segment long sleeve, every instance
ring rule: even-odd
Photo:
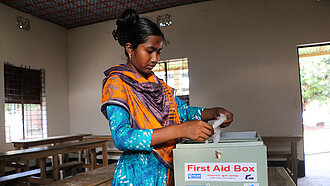
[[[110,128],[113,140],[117,148],[123,151],[150,151],[154,148],[150,147],[153,129],[134,129],[130,127],[129,113],[126,110],[119,106],[109,105],[107,108],[107,113],[109,121]]]
[[[204,109],[205,108],[198,107],[188,106],[185,102],[180,99],[176,97],[175,98],[177,105],[179,115],[181,123],[182,122],[184,122],[197,120],[201,120],[201,116]]]

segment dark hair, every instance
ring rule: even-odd
[[[160,29],[157,24],[146,18],[139,18],[139,17],[136,12],[132,9],[126,9],[122,14],[116,21],[117,29],[113,30],[112,34],[115,40],[118,40],[118,42],[121,46],[125,47],[126,42],[127,43],[131,43],[133,49],[135,50],[139,44],[145,43],[147,37],[152,35],[161,36],[164,40],[164,35]],[[125,53],[127,57],[128,55],[125,49]]]

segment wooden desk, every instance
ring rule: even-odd
[[[88,136],[84,137],[84,140],[106,140],[112,143],[113,143],[113,140],[111,135],[90,135],[92,136]],[[109,154],[107,155],[120,156],[121,156],[123,152],[124,151],[121,151],[117,149],[109,149],[107,153]],[[97,154],[99,155],[100,153],[98,152]]]
[[[296,186],[296,185],[286,171],[283,167],[268,167],[268,181],[269,185],[267,186]]]
[[[298,173],[298,168],[297,149],[297,143],[304,137],[300,136],[263,136],[261,137],[263,141],[267,146],[272,143],[290,143],[291,149],[291,155],[292,159],[291,164],[292,170],[292,178],[295,183],[297,183]]]
[[[76,141],[82,141],[84,137],[92,135],[90,134],[72,134],[74,135],[70,135],[56,136],[44,138],[28,139],[24,140],[12,141],[14,145],[15,149],[26,149],[31,147],[47,145],[54,145],[61,144],[65,142]],[[29,165],[28,161],[24,161],[21,166],[17,166],[17,165],[21,165],[17,163],[11,166],[15,167],[17,172],[21,172],[20,167],[24,167],[25,171],[29,169]],[[61,153],[59,159],[61,165],[63,162],[63,156]],[[81,161],[81,156],[82,152],[79,152],[79,161]],[[63,173],[61,170],[61,179],[63,179]]]
[[[113,142],[112,136],[110,135],[89,135],[91,136],[86,136],[85,135],[84,140],[106,140],[110,142]]]
[[[89,136],[91,136],[91,134],[75,134],[73,135],[67,135],[50,137],[46,138],[30,139],[14,141],[11,142],[14,144],[15,149],[26,149],[30,147],[37,146],[47,145],[52,144],[54,145],[58,143],[59,144],[70,141],[76,141],[74,140],[82,141],[84,137]]]
[[[59,185],[64,186],[69,186],[73,185],[78,186],[106,186],[111,185],[116,166],[116,164],[112,164],[107,166],[87,172],[81,173],[73,177],[58,181],[51,184],[48,186],[55,186]],[[296,185],[291,178],[287,173],[283,167],[268,167],[268,180],[269,186],[296,186]]]
[[[96,169],[92,170],[88,172],[81,173],[72,177],[62,180],[53,183],[48,186],[59,186],[57,185],[66,186],[73,186],[71,185],[80,186],[107,186],[111,185],[115,170],[116,166],[116,163]]]
[[[55,180],[59,180],[59,171],[58,154],[64,154],[72,152],[77,152],[90,149],[91,151],[91,161],[90,165],[83,166],[94,169],[96,168],[96,147],[102,147],[103,154],[106,154],[107,148],[106,140],[94,140],[92,141],[84,141],[68,143],[58,145],[54,146],[49,146],[37,147],[28,149],[18,150],[9,151],[0,153],[0,176],[4,176],[4,168],[7,163],[10,162],[24,161],[32,159],[38,159],[40,168],[40,181],[39,183],[43,184],[47,182],[46,175],[46,157],[53,156],[53,176]],[[109,165],[108,164],[107,156],[103,156],[103,166]]]

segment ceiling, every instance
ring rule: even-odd
[[[99,22],[118,18],[119,16],[125,9],[130,8],[134,9],[138,13],[144,13],[162,9],[182,5],[205,1],[207,0],[0,0],[0,2],[24,12],[54,23],[62,26],[68,29],[90,24]]]

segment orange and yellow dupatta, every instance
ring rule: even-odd
[[[105,72],[106,77],[103,82],[102,99],[102,112],[107,118],[106,109],[107,105],[117,105],[126,109],[130,115],[131,127],[138,129],[155,129],[177,124],[180,124],[179,116],[175,99],[174,90],[161,80],[154,75],[150,75],[148,79],[142,77],[130,69],[125,65],[118,65],[111,68]],[[172,151],[176,144],[180,139],[176,140],[172,140],[165,143],[154,146],[153,152],[157,159],[172,171],[172,166],[173,158]],[[169,176],[172,176],[170,172],[169,170]]]

